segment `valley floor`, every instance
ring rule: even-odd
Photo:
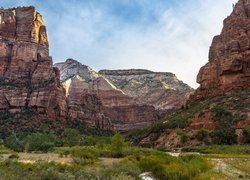
[[[205,155],[197,155],[200,156],[205,157],[208,161],[212,162],[213,166],[210,170],[200,175],[197,179],[203,179],[220,180],[246,179],[250,179],[250,155],[240,155],[218,154],[207,154]],[[63,157],[58,153],[18,153],[17,157],[17,161],[23,164],[35,164],[43,162],[49,163],[52,162],[63,165],[69,165],[69,166],[74,164],[74,159],[71,157]],[[124,159],[122,158],[114,158],[100,157],[97,162],[99,162],[94,166],[96,170],[104,167],[112,169]],[[11,154],[2,154],[0,157],[1,162],[8,160]],[[6,178],[0,176],[1,180]],[[133,176],[129,178],[134,179]],[[1,167],[0,170],[1,172]]]

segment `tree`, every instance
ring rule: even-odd
[[[124,138],[118,133],[117,133],[112,137],[111,144],[111,149],[114,154],[115,157],[122,157],[123,155],[124,150],[127,146],[127,143],[126,143]]]
[[[46,134],[38,133],[33,133],[29,135],[25,138],[25,149],[30,152],[33,151],[39,151],[46,152],[54,147],[55,147],[56,137],[55,135],[50,133]]]
[[[69,146],[71,147],[79,144],[80,136],[79,131],[76,129],[66,128],[64,131],[64,145]]]
[[[222,106],[216,105],[212,110],[215,116],[215,117],[217,123],[217,125],[213,133],[212,132],[213,141],[214,143],[219,144],[232,144],[236,143],[237,139],[237,138],[235,134],[234,122],[234,118],[230,111],[226,111]]]

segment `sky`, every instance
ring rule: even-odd
[[[196,77],[200,68],[208,62],[208,51],[213,37],[221,32],[223,21],[232,11],[232,5],[237,0],[1,0],[0,6],[5,8],[12,7],[33,5],[43,16],[48,32],[50,47],[50,54],[53,58],[54,63],[64,61],[69,58],[75,59],[97,71],[101,69],[148,69],[153,71],[170,72],[176,74],[178,78],[194,88],[197,88]]]

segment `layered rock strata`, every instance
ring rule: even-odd
[[[112,125],[109,118],[104,115],[103,107],[99,99],[95,95],[87,94],[82,92],[78,94],[77,99],[74,104],[70,103],[68,107],[68,101],[64,87],[60,84],[60,73],[58,69],[53,67],[52,59],[49,55],[49,44],[47,36],[46,26],[44,24],[41,14],[36,11],[34,7],[19,7],[17,8],[0,10],[0,110],[4,111],[8,111],[12,113],[22,112],[26,110],[31,111],[38,112],[37,119],[52,120],[58,120],[63,122],[76,119],[80,122],[85,123],[90,127],[106,129],[112,129]]]
[[[235,6],[232,14],[225,19],[223,24],[223,28],[221,34],[213,38],[212,44],[210,48],[209,55],[209,61],[206,65],[201,68],[197,77],[197,81],[201,86],[196,90],[195,95],[190,99],[197,100],[204,99],[208,97],[222,95],[232,92],[249,88],[250,86],[250,20],[250,0],[240,0]]]
[[[55,64],[55,67],[59,68],[61,75],[61,81],[66,89],[66,93],[70,103],[75,103],[79,94],[85,91],[92,94],[96,94],[100,99],[104,107],[105,112],[112,121],[116,130],[123,132],[144,127],[152,123],[160,117],[162,112],[175,108],[185,103],[187,97],[192,92],[191,88],[180,81],[171,73],[156,73],[145,70],[119,70],[115,71],[103,70],[97,73],[90,68],[72,59],[69,59],[64,62]]]
[[[53,67],[52,59],[49,55],[47,32],[41,15],[36,11],[34,7],[21,7],[13,9],[0,10],[0,110],[7,110],[11,112],[17,112],[26,109],[31,109],[46,114],[50,118],[54,119],[58,118],[65,119],[67,110],[66,99],[63,88],[60,83],[59,78],[59,71]]]

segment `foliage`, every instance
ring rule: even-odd
[[[54,134],[50,133],[46,134],[38,133],[33,133],[29,135],[25,138],[25,150],[29,152],[35,151],[39,151],[46,152],[50,150],[55,147],[56,138]]]
[[[12,135],[8,137],[5,141],[5,146],[15,151],[19,152],[24,151],[24,145],[22,141],[18,139],[19,138],[14,135]]]
[[[245,135],[246,139],[246,142],[249,143],[250,143],[250,125],[249,125],[245,127],[244,130]]]
[[[78,130],[77,129],[67,128],[64,131],[64,146],[70,146],[70,147],[74,146],[79,145],[80,135]]]
[[[112,140],[111,145],[111,149],[115,157],[122,157],[123,155],[124,150],[127,146],[127,143],[126,143],[124,138],[118,133],[117,134],[116,133],[114,137],[113,135],[111,142]]]
[[[195,134],[195,138],[200,141],[207,141],[209,136],[209,132],[205,129],[202,129],[198,130]]]
[[[217,123],[216,128],[214,131],[212,135],[213,141],[216,144],[231,144],[236,143],[237,139],[235,133],[235,128],[233,127],[234,119],[231,113],[225,110],[225,108],[221,106],[215,106],[212,110],[215,116]]]
[[[199,152],[205,154],[250,154],[250,146],[248,145],[242,146],[244,145],[214,145],[212,146],[198,146],[186,147],[182,148],[182,151],[185,152]]]

